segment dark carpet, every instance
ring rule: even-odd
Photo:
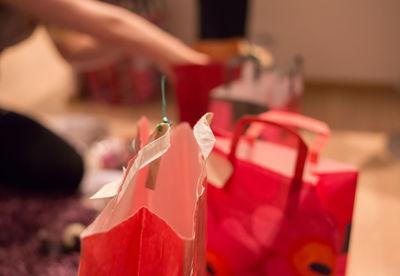
[[[57,195],[26,195],[0,187],[0,276],[38,275],[45,276],[49,275],[53,276],[76,275],[79,264],[79,250],[66,250],[61,241],[64,230],[69,224],[78,222],[86,226],[93,220],[96,214],[95,211],[84,208],[80,202],[79,197],[75,196]]]

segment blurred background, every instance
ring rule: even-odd
[[[400,235],[400,129],[400,3],[396,0],[318,1],[314,0],[296,1],[265,0],[241,1],[220,1],[218,5],[209,1],[180,0],[140,1],[133,0],[117,3],[141,15],[194,48],[212,55],[215,60],[225,60],[240,53],[227,54],[232,47],[244,39],[263,48],[269,65],[285,68],[297,57],[301,57],[302,90],[299,108],[302,114],[327,122],[332,131],[332,136],[322,156],[358,166],[360,173],[356,198],[347,275],[400,275]],[[128,158],[120,154],[126,147],[126,140],[134,136],[138,119],[145,114],[155,126],[161,119],[160,73],[146,60],[140,57],[124,57],[105,66],[77,72],[59,55],[45,28],[39,25],[28,39],[3,51],[0,56],[0,105],[4,108],[29,115],[68,139],[86,158],[87,167],[117,168]],[[167,94],[167,115],[173,121],[178,121],[178,105],[173,86],[169,84]],[[86,193],[90,194],[107,181],[98,179],[113,179],[114,174],[86,175]],[[240,5],[248,7],[241,13],[232,15],[238,25],[223,28],[216,18],[231,11],[241,10]],[[12,205],[14,216],[23,210],[24,204],[9,200],[2,195],[2,209]],[[87,225],[95,214],[89,212],[83,220],[72,215],[66,220],[70,223],[78,220]],[[67,264],[77,267],[77,258]],[[30,270],[26,267],[22,264],[21,272]],[[217,53],[221,49],[227,57]],[[60,222],[60,228],[66,227]]]

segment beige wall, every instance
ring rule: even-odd
[[[298,53],[304,55],[306,62],[306,72],[309,78],[320,80],[383,83],[400,83],[400,0],[353,0],[349,1],[341,0],[330,1],[324,0],[250,0],[251,6],[250,21],[248,26],[250,37],[256,41],[268,36],[273,41],[272,49],[279,63],[283,62]],[[167,26],[171,31],[190,43],[195,37],[196,21],[195,16],[195,0],[168,0],[167,4],[170,15]]]
[[[354,0],[350,1],[338,0],[334,1],[318,0],[285,0],[254,0],[252,10],[253,17],[249,29],[252,37],[255,38],[263,34],[270,34],[275,42],[275,54],[279,60],[297,53],[305,55],[307,72],[310,77],[319,79],[367,81],[380,82],[400,82],[400,0]]]

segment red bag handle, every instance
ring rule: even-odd
[[[309,152],[309,161],[314,164],[318,163],[319,156],[324,147],[329,139],[330,135],[330,130],[326,123],[307,117],[297,114],[288,112],[280,111],[269,111],[259,115],[259,117],[285,126],[292,127],[297,127],[312,131],[317,133],[318,135],[310,147]],[[255,140],[261,133],[263,127],[259,124],[254,124],[250,126],[246,133],[246,139],[251,142]]]
[[[238,144],[240,138],[246,125],[253,123],[260,123],[275,126],[284,130],[288,132],[297,138],[299,142],[298,141],[297,153],[298,151],[297,157],[294,174],[290,191],[289,197],[296,193],[300,191],[302,186],[303,173],[307,155],[308,150],[306,145],[300,136],[294,131],[271,120],[258,117],[259,116],[243,116],[238,122],[235,127],[231,144],[231,148],[228,157],[229,160],[232,164],[234,168],[236,160],[236,151]],[[230,178],[224,187],[225,191],[229,192],[231,184],[231,180]]]

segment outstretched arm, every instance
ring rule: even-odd
[[[46,25],[46,29],[58,51],[63,58],[70,63],[70,64],[76,71],[81,72],[89,71],[109,64],[121,57],[126,56],[120,49],[114,47],[103,41],[100,41],[87,34],[80,33],[56,26],[57,25]]]
[[[44,23],[53,24],[79,32],[88,34],[97,40],[103,42],[124,52],[144,56],[166,71],[173,65],[183,64],[187,63],[192,64],[204,64],[208,62],[207,56],[197,52],[185,45],[177,39],[158,28],[139,16],[132,13],[127,10],[108,4],[91,0],[86,1],[80,0],[0,0],[19,10],[40,20]]]

